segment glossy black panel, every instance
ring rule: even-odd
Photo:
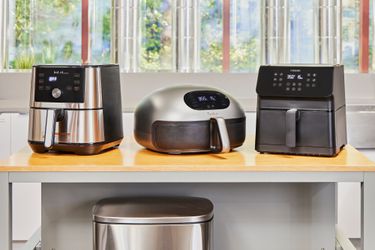
[[[194,91],[188,93],[184,96],[184,100],[187,105],[191,108],[197,110],[206,110],[223,109],[227,108],[230,104],[230,99],[229,101],[228,97],[221,93],[216,91]]]
[[[333,94],[333,85],[334,67],[324,66],[319,67],[297,66],[261,66],[259,72],[257,86],[257,92],[260,96],[269,97],[306,97],[319,98],[328,97]]]
[[[69,102],[82,103],[84,102],[85,72],[84,68],[79,66],[75,67],[71,67],[57,66],[55,68],[51,67],[36,66],[35,87],[35,101],[40,102]],[[58,97],[53,97],[52,93],[55,88],[61,91],[61,95]]]

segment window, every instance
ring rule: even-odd
[[[175,48],[175,35],[176,23],[173,11],[173,1],[169,0],[146,0],[141,2],[140,11],[141,9],[140,18],[140,60],[139,71],[174,71],[175,67],[175,56],[174,52]]]
[[[260,33],[261,22],[260,18],[261,12],[261,1],[257,0],[235,0],[237,1],[231,1],[230,11],[231,9],[230,24],[230,72],[256,72],[260,63],[261,50],[260,41],[261,40]]]
[[[357,71],[359,67],[359,40],[360,18],[360,0],[343,0],[342,23],[343,21],[342,32],[342,59],[345,66],[346,71],[353,72]]]
[[[374,46],[375,38],[374,40],[375,34],[374,30],[375,26],[375,20],[374,16],[375,12],[375,7],[374,0],[371,0],[370,3],[371,3],[369,11],[369,21],[370,23],[369,38],[370,45],[369,50],[369,59],[370,65],[369,67],[372,72],[374,71],[375,67],[375,58],[373,55]]]
[[[8,52],[8,59],[9,57],[8,67],[12,69],[29,69],[33,64],[40,63],[46,64],[57,63],[80,63],[80,58],[81,40],[80,36],[81,28],[81,9],[80,0],[71,0],[67,1],[55,0],[39,0],[35,1],[27,0],[17,0],[13,1],[9,1],[9,27],[13,27],[9,29]]]
[[[82,59],[81,53],[82,51],[82,4],[81,0],[8,0],[6,7],[7,11],[8,35],[6,43],[6,56],[5,67],[11,69],[29,69],[34,64],[48,64],[81,63]],[[91,28],[90,32],[91,42],[91,62],[96,63],[103,63],[110,62],[111,26],[112,5],[110,0],[102,1],[90,1]]]
[[[327,1],[305,0],[208,0],[204,1],[192,0],[6,0],[2,2],[0,56],[3,69],[29,69],[33,64],[56,63],[79,63],[83,62],[100,63],[118,62],[124,72],[230,72],[241,73],[256,72],[261,63],[332,63],[343,62],[349,72],[365,71],[374,68],[375,60],[372,56],[372,46],[374,39],[374,23],[373,12],[375,8],[373,0],[337,0]]]

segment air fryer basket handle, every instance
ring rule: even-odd
[[[295,109],[289,109],[286,113],[286,146],[290,148],[295,148],[296,146],[296,134],[297,120],[298,110],[294,108]]]
[[[47,111],[46,118],[45,131],[44,142],[44,146],[45,148],[49,149],[54,145],[55,135],[55,130],[57,119],[57,114],[56,110],[50,109],[48,110]]]
[[[226,120],[220,117],[216,117],[218,118],[211,118],[210,121],[210,148],[212,152],[219,153],[225,153],[230,152],[231,148],[230,146],[230,142],[228,132],[225,121]]]

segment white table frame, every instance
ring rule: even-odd
[[[358,182],[362,184],[362,250],[371,250],[375,249],[375,172],[271,172],[222,172],[215,171],[211,172],[0,172],[0,249],[5,250],[12,250],[12,183],[65,183],[68,185],[72,183],[174,183],[178,186],[178,183],[327,183],[350,182]]]

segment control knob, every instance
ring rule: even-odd
[[[52,91],[52,97],[56,99],[60,97],[62,95],[62,91],[58,88],[54,88]]]

